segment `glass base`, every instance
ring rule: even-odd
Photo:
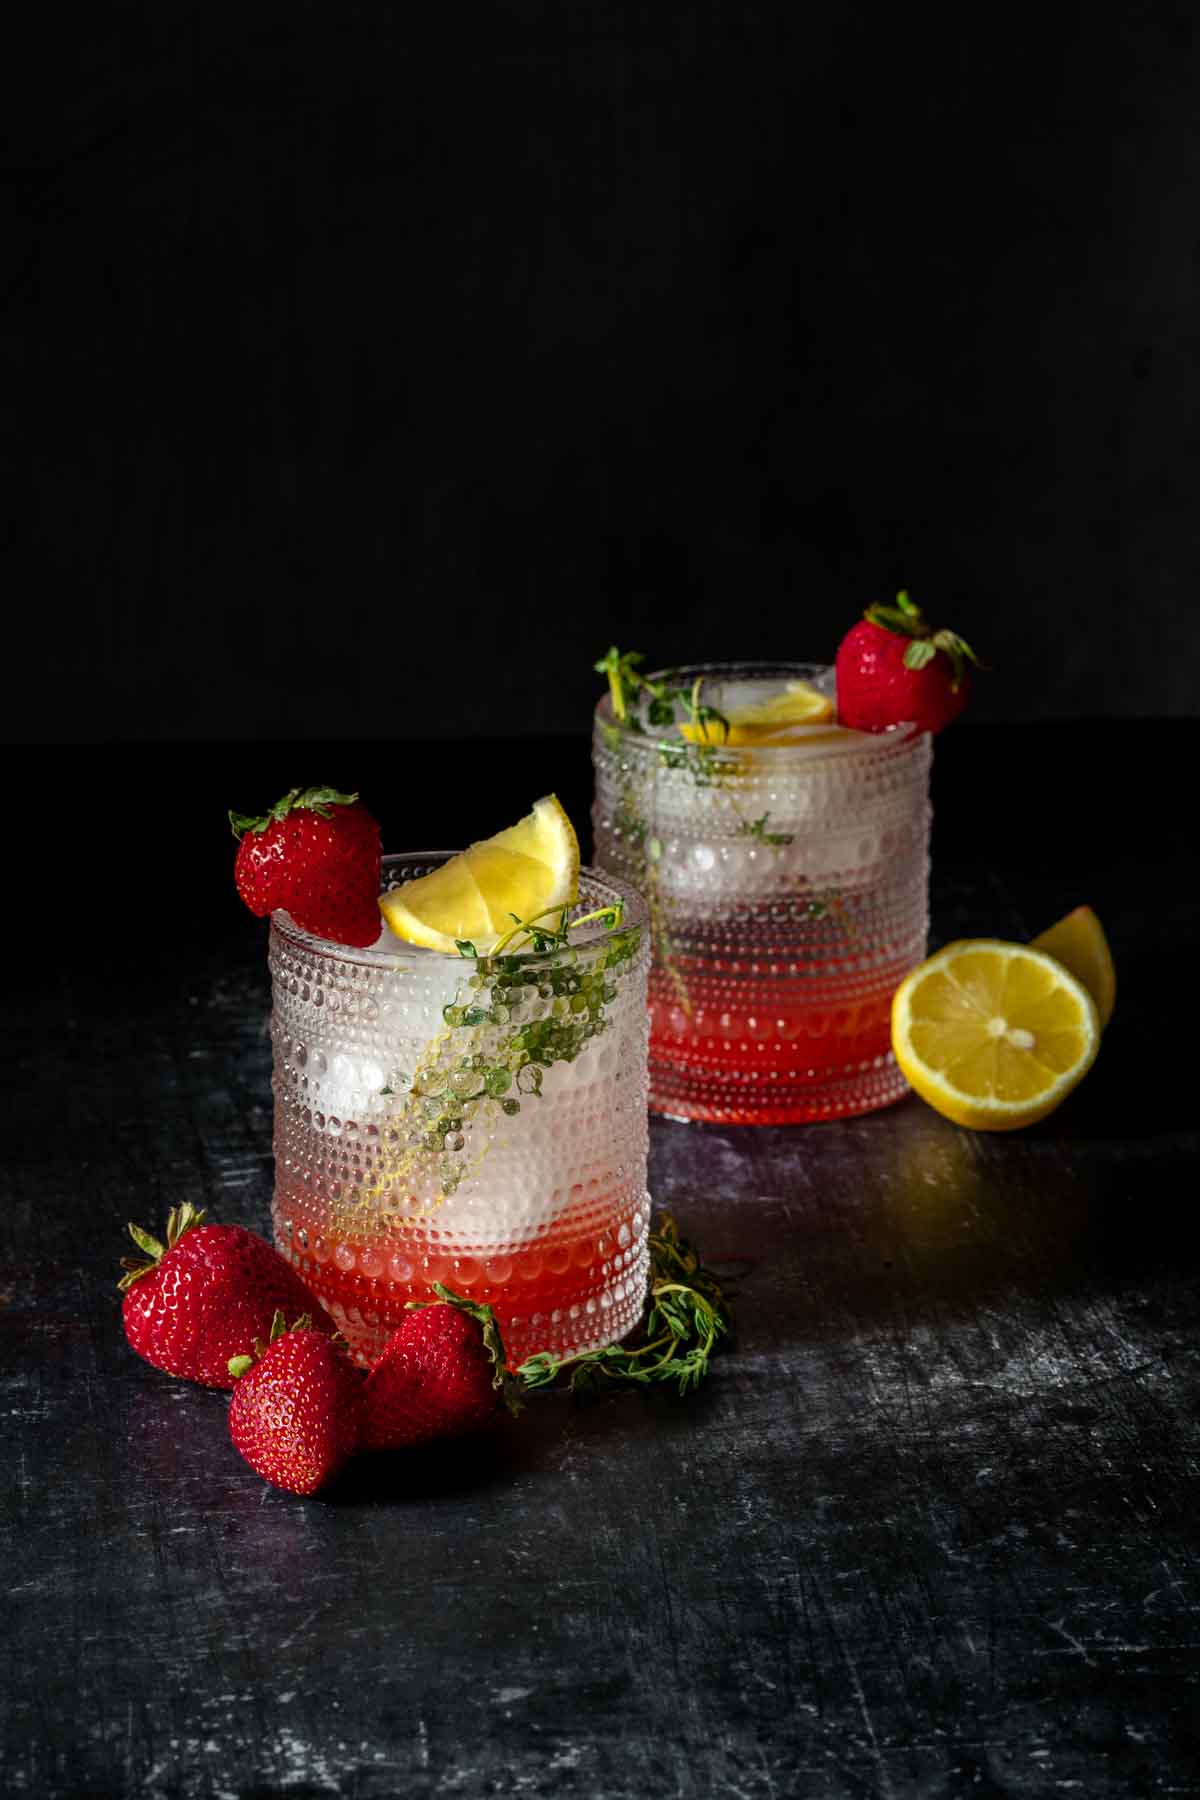
[[[431,1278],[400,1281],[319,1264],[302,1252],[277,1216],[275,1246],[296,1269],[315,1299],[332,1316],[356,1363],[370,1368],[406,1315],[409,1301],[436,1301],[432,1278],[474,1302],[493,1306],[510,1368],[543,1351],[562,1359],[617,1342],[637,1327],[645,1308],[649,1260],[646,1223],[650,1214],[647,1200],[639,1235],[619,1260],[582,1267],[582,1240],[569,1258],[566,1245],[552,1244],[521,1259],[508,1258],[507,1281],[489,1281],[482,1257],[469,1255],[449,1257]]]
[[[807,1076],[803,1070],[762,1070],[688,1066],[684,1068],[651,1058],[649,1108],[652,1113],[684,1122],[702,1122],[729,1125],[771,1125],[805,1123],[861,1115],[893,1105],[911,1091],[890,1052],[841,1071],[824,1070]]]

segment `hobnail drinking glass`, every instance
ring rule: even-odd
[[[701,743],[635,713],[620,721],[607,694],[596,708],[593,737],[595,862],[644,892],[654,953],[650,979],[650,1108],[671,1117],[729,1123],[787,1123],[863,1113],[891,1103],[908,1091],[890,1050],[890,1005],[899,982],[927,953],[931,737],[902,726],[878,735],[816,727],[794,733],[794,741],[724,747],[715,728]],[[762,692],[799,680],[834,696],[833,670],[810,664],[724,664],[686,668],[650,678],[699,693],[714,707],[737,684],[763,684]]]
[[[574,915],[620,906],[620,923],[585,925],[570,946],[473,960],[392,942],[387,949],[350,949],[309,936],[284,913],[273,915],[270,938],[276,1179],[273,1213],[277,1245],[333,1316],[360,1362],[373,1361],[410,1301],[430,1299],[435,1281],[495,1308],[511,1364],[543,1350],[561,1357],[617,1341],[637,1323],[645,1299],[648,1232],[646,1078],[648,936],[643,901],[622,879],[584,869]],[[385,889],[439,866],[449,852],[384,858]]]

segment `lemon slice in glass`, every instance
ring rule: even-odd
[[[926,960],[899,985],[892,1007],[892,1047],[900,1068],[912,1087],[936,1110],[957,1123],[978,1130],[1008,1130],[1031,1124],[1054,1110],[1090,1068],[1099,1047],[1101,1028],[1096,1005],[1086,987],[1055,958],[1031,946],[986,939],[953,942]]]
[[[515,825],[451,858],[441,867],[381,896],[379,906],[390,931],[406,942],[453,954],[459,941],[469,940],[481,954],[491,950],[518,920],[527,921],[577,901],[580,858],[578,841],[570,820],[555,795],[538,800],[532,811]],[[556,926],[554,917],[541,922]]]
[[[1032,940],[1032,945],[1053,956],[1082,982],[1094,999],[1102,1028],[1107,1026],[1113,1012],[1116,993],[1116,973],[1111,951],[1102,926],[1096,914],[1089,906],[1081,905]]]
[[[725,712],[729,728],[727,736],[718,722],[704,724],[688,720],[680,723],[679,730],[689,742],[733,747],[769,743],[790,736],[797,727],[833,723],[835,712],[833,700],[808,683],[797,680],[788,683],[784,689],[767,700],[732,708]]]

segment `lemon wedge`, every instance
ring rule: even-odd
[[[1089,906],[1081,905],[1034,938],[1032,944],[1057,959],[1087,988],[1096,1004],[1101,1027],[1107,1027],[1113,1012],[1116,993],[1115,967],[1107,939],[1098,917]]]
[[[987,939],[953,942],[926,960],[898,986],[892,1008],[892,1047],[900,1068],[912,1087],[936,1110],[956,1123],[978,1130],[1007,1130],[1029,1125],[1050,1113],[1079,1082],[1094,1060],[1102,1034],[1096,1004],[1086,987],[1058,960],[1039,948]]]
[[[688,721],[681,722],[678,729],[688,741],[733,747],[769,743],[787,737],[797,727],[832,723],[835,715],[834,703],[830,697],[804,681],[792,681],[782,691],[766,701],[734,708],[725,713],[729,727],[727,736],[719,723],[704,724]]]
[[[469,940],[484,954],[512,929],[515,920],[533,920],[553,908],[572,904],[577,900],[580,857],[578,841],[570,819],[554,795],[538,800],[530,813],[515,825],[467,848],[437,869],[379,897],[380,910],[392,933],[407,942],[453,955],[458,941]]]

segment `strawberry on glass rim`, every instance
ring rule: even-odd
[[[319,937],[353,947],[367,947],[378,942],[382,926],[378,900],[381,882],[381,844],[379,824],[355,794],[344,794],[329,786],[290,790],[263,816],[228,814],[234,834],[239,841],[234,874],[238,893],[251,912],[261,917],[281,908],[303,929]]]
[[[878,603],[867,608],[863,618],[843,637],[836,658],[838,720],[842,725],[873,734],[907,722],[934,735],[961,714],[970,693],[970,665],[979,666],[979,660],[965,640],[952,630],[930,627],[919,609],[902,590],[893,605]]]

